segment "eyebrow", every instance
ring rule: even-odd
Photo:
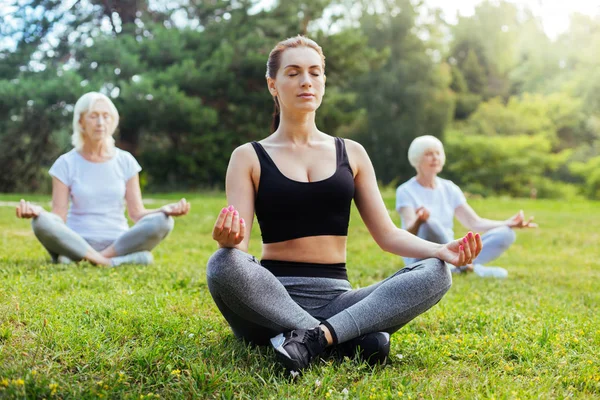
[[[291,68],[301,69],[303,67],[296,65],[287,65],[284,69]],[[313,65],[309,67],[308,68],[308,69],[317,68],[321,68],[321,66],[319,65]]]

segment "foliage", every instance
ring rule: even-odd
[[[600,156],[589,159],[587,162],[575,162],[570,165],[571,171],[575,174],[580,176],[585,179],[585,183],[583,190],[587,197],[591,199],[600,199]]]
[[[482,1],[471,16],[459,18],[454,25],[444,21],[439,11],[408,0],[384,0],[368,1],[328,0],[278,1],[267,9],[259,0],[225,1],[176,0],[171,2],[82,0],[73,3],[50,0],[21,0],[0,9],[0,152],[0,168],[6,172],[0,179],[0,192],[48,191],[50,182],[45,172],[58,155],[70,148],[70,121],[75,100],[86,91],[99,90],[112,97],[122,116],[117,141],[119,146],[133,153],[144,167],[142,179],[152,190],[222,186],[229,155],[236,146],[268,135],[273,102],[265,88],[265,61],[276,41],[303,32],[321,43],[327,57],[327,92],[317,116],[318,127],[326,133],[358,140],[367,149],[381,183],[401,182],[415,173],[405,157],[413,137],[429,133],[444,139],[446,131],[460,131],[467,135],[500,136],[540,136],[549,142],[548,159],[562,157],[563,163],[555,168],[533,168],[515,181],[534,181],[540,196],[571,192],[563,183],[586,186],[586,177],[568,166],[572,163],[584,164],[600,154],[600,77],[597,54],[600,48],[600,18],[574,14],[569,29],[553,41],[545,34],[539,20],[531,12],[508,1]],[[481,180],[478,192],[494,193],[494,187]],[[519,165],[519,161],[497,159],[498,164]],[[501,156],[514,157],[508,151]]]
[[[541,134],[535,135],[494,136],[490,137],[479,135],[465,135],[458,131],[449,131],[446,138],[445,147],[447,161],[444,170],[444,175],[459,184],[465,191],[482,195],[501,194],[519,197],[528,197],[534,194],[544,197],[562,197],[564,188],[550,186],[543,177],[560,167],[571,154],[567,151],[562,153],[552,154],[550,141]]]

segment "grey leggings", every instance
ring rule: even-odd
[[[237,249],[220,249],[208,260],[207,279],[210,292],[216,304],[238,338],[257,344],[268,344],[268,339],[280,333],[295,329],[311,329],[323,323],[331,330],[336,342],[341,343],[368,333],[382,331],[393,333],[438,302],[451,286],[451,274],[445,263],[437,259],[427,259],[404,268],[385,280],[367,287],[353,290],[349,282],[343,279],[294,277],[277,277],[259,264],[258,260],[249,254]]]
[[[473,262],[475,264],[485,264],[497,258],[502,254],[514,243],[516,236],[513,230],[507,226],[497,227],[486,232],[482,236],[483,249],[478,256]],[[450,236],[444,228],[435,219],[429,218],[429,220],[420,226],[417,236],[421,238],[435,243],[444,244],[451,242],[454,238]],[[409,258],[403,258],[406,265],[416,262],[419,259]]]
[[[167,216],[162,212],[150,214],[141,219],[132,227],[114,241],[87,241],[73,230],[68,227],[58,215],[48,212],[44,212],[32,220],[32,227],[36,237],[50,254],[55,262],[60,254],[74,261],[80,261],[91,248],[99,252],[114,243],[116,253],[119,256],[145,250],[149,251],[161,242],[170,232],[173,228],[174,224],[173,218]]]

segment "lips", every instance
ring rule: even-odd
[[[298,97],[306,98],[310,98],[314,97],[314,95],[310,93],[301,93],[303,94],[299,94]]]

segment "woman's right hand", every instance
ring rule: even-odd
[[[418,221],[422,223],[426,222],[429,218],[430,214],[429,210],[423,206],[419,207],[415,210],[415,212],[416,216]]]
[[[40,215],[44,211],[41,206],[34,205],[27,201],[21,199],[19,204],[16,208],[16,216],[19,218],[29,219],[30,218],[34,218]]]
[[[218,242],[220,248],[232,248],[242,242],[245,236],[246,225],[244,219],[239,217],[239,213],[231,204],[230,206],[222,209],[215,223],[213,230],[213,239]]]

